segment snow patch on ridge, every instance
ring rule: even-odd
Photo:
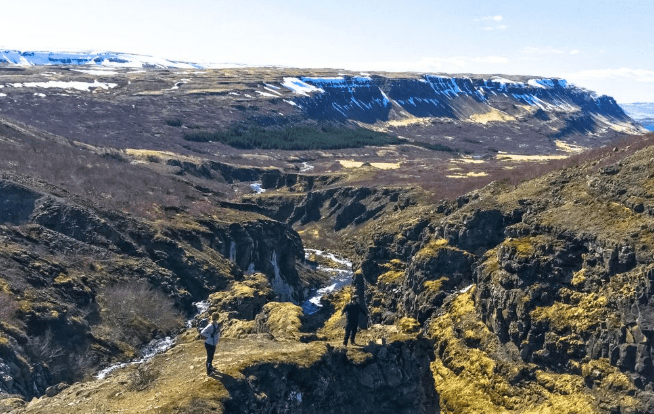
[[[293,91],[295,93],[304,96],[309,96],[309,94],[315,92],[322,93],[325,91],[322,89],[306,83],[298,78],[290,77],[285,77],[282,86]]]
[[[37,82],[14,83],[7,84],[15,88],[48,88],[73,89],[83,91],[88,91],[92,88],[99,88],[107,90],[118,86],[114,83],[101,83],[96,80],[92,83],[73,81],[59,81]]]
[[[258,91],[254,91],[260,95],[266,97],[271,97],[275,98],[279,96],[266,92]]]

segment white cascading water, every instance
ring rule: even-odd
[[[236,245],[235,241],[231,241],[229,256],[229,260],[233,262],[236,262]]]
[[[308,299],[302,303],[302,307],[305,314],[312,314],[318,311],[322,307],[320,300],[323,295],[334,291],[342,287],[352,283],[352,278],[353,274],[352,267],[352,263],[346,259],[324,251],[312,249],[305,249],[305,258],[308,259],[313,254],[327,258],[345,268],[334,268],[318,266],[316,270],[327,272],[332,275],[331,284],[318,290]]]
[[[273,267],[274,274],[274,278],[271,282],[271,286],[274,292],[279,296],[281,301],[291,301],[293,289],[292,290],[291,286],[282,279],[281,274],[278,263],[276,251],[273,251],[270,261]]]

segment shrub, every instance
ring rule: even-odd
[[[18,318],[16,312],[18,305],[11,295],[5,292],[0,291],[0,321],[8,323],[14,325],[22,325],[22,322]]]
[[[48,329],[43,335],[29,337],[28,348],[33,359],[36,361],[46,364],[55,382],[74,382],[90,373],[91,369],[94,365],[93,361],[93,357],[90,353],[88,347],[72,347],[66,342],[67,338],[53,335],[52,330]]]
[[[99,292],[97,300],[101,307],[101,316],[104,333],[112,339],[124,342],[136,347],[151,340],[153,335],[166,334],[183,327],[183,316],[175,307],[174,301],[159,290],[155,289],[145,281],[137,280],[127,283],[110,286]]]
[[[166,125],[174,127],[181,127],[183,123],[181,119],[168,119],[166,120],[165,121]]]

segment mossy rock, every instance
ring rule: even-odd
[[[291,340],[296,341],[300,339],[301,335],[301,331],[303,311],[301,307],[289,302],[269,302],[263,308],[262,312],[256,318],[257,332],[268,332],[277,340],[283,340],[287,341]]]
[[[508,350],[477,316],[473,300],[475,291],[474,287],[467,292],[458,295],[445,308],[442,315],[434,319],[429,328],[428,333],[436,342],[437,356],[431,366],[437,391],[440,397],[441,413],[498,413],[513,412],[536,413],[578,413],[637,412],[642,408],[642,403],[633,397],[635,388],[629,377],[610,365],[607,360],[592,360],[571,371],[579,374],[560,373],[539,369],[537,365],[523,362],[518,358],[510,358]]]
[[[244,281],[235,281],[231,283],[228,290],[216,292],[209,296],[209,301],[212,311],[224,312],[228,312],[234,317],[247,320],[253,320],[267,302],[272,301],[275,295],[266,276],[261,273],[253,273],[255,274],[245,276]]]

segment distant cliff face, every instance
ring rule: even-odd
[[[522,122],[534,119],[541,123],[559,119],[558,130],[552,130],[550,136],[561,137],[575,133],[600,133],[603,127],[618,131],[640,132],[638,128],[610,96],[601,96],[569,84],[563,79],[544,79],[517,77],[513,80],[499,77],[484,78],[456,77],[425,75],[418,78],[388,78],[383,76],[319,78],[315,77],[287,78],[284,86],[304,95],[293,100],[309,117],[320,120],[339,121],[355,121],[371,124],[409,118],[447,118],[455,120],[470,120],[485,124],[489,122]]]

